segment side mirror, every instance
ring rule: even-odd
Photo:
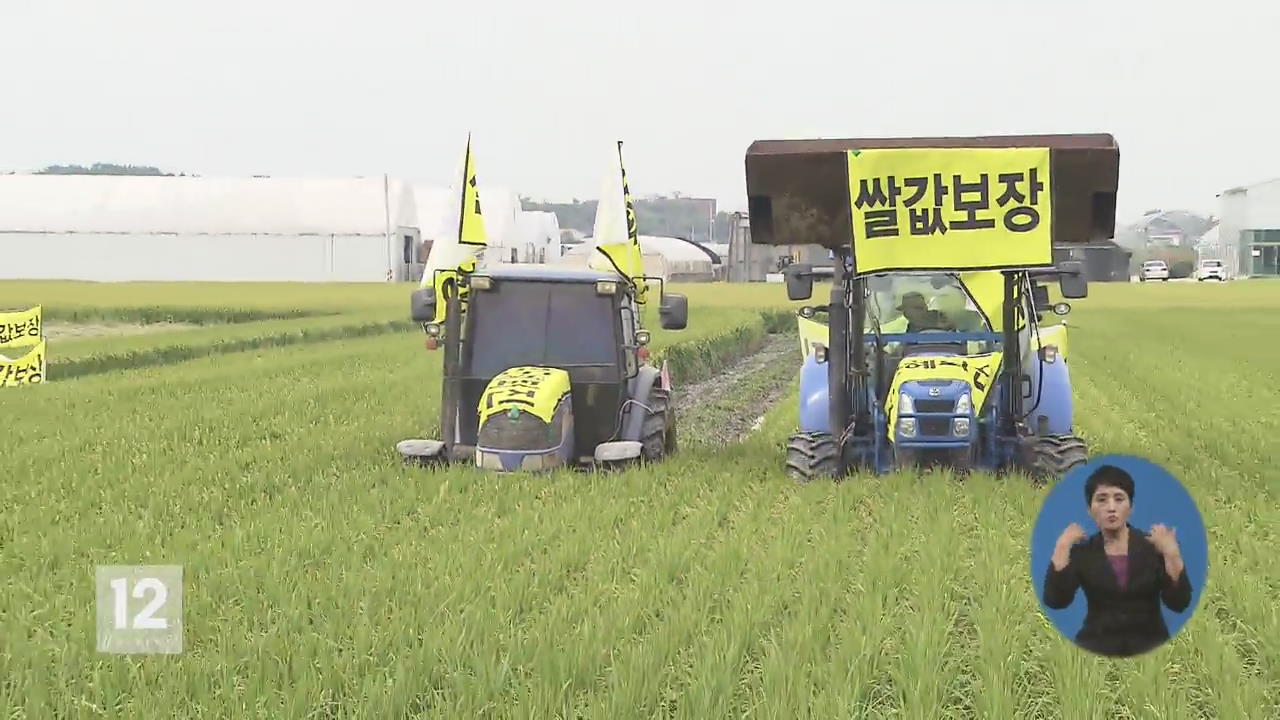
[[[1050,303],[1050,296],[1048,288],[1043,285],[1037,283],[1032,286],[1032,298],[1034,306],[1039,309],[1047,307]]]
[[[411,319],[417,323],[424,323],[431,322],[436,316],[436,295],[434,287],[427,288],[420,288],[412,292],[410,301],[411,309]]]
[[[783,272],[789,300],[805,300],[811,298],[813,289],[812,268],[809,264],[792,263],[785,268]]]
[[[1075,261],[1062,263],[1058,269],[1063,273],[1059,277],[1060,290],[1063,297],[1069,299],[1075,299],[1086,298],[1088,293],[1087,280],[1084,275],[1082,263]]]
[[[660,304],[659,311],[661,328],[669,330],[681,330],[687,326],[688,312],[687,297],[681,294],[669,293],[664,293]]]

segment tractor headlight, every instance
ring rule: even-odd
[[[1050,364],[1054,363],[1058,357],[1058,348],[1054,345],[1046,345],[1041,350],[1041,356],[1044,362]]]
[[[596,282],[596,292],[600,295],[611,295],[616,294],[618,287],[617,281],[611,280],[602,280]]]
[[[970,418],[957,418],[953,420],[953,434],[959,436],[968,436],[970,429]]]
[[[479,290],[489,290],[492,286],[492,277],[486,276],[472,276],[469,280],[469,287]]]
[[[911,396],[906,393],[900,393],[899,412],[907,414],[914,414],[916,411],[914,406],[914,402]]]
[[[815,343],[814,350],[815,361],[818,363],[825,363],[827,359],[827,348],[823,345],[819,343]]]
[[[959,398],[956,404],[954,412],[958,414],[969,415],[972,411],[971,393],[965,392]]]
[[[442,329],[441,325],[437,323],[429,323],[424,326],[427,336],[436,337],[441,336]]]
[[[900,436],[907,437],[912,437],[916,436],[917,430],[916,418],[901,418],[898,423],[898,431]]]
[[[635,334],[635,341],[637,345],[642,346],[649,344],[651,336],[648,330],[638,330]]]

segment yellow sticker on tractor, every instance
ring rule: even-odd
[[[848,151],[848,180],[852,210],[854,270],[859,274],[883,272],[987,270],[1052,266],[1052,224],[1050,156],[1049,148],[893,148]]]
[[[488,384],[479,401],[478,411],[481,425],[493,415],[514,410],[530,413],[547,423],[551,423],[562,398],[571,392],[569,374],[564,369],[534,366],[519,366],[504,371],[493,378]]]

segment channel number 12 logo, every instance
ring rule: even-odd
[[[118,653],[158,653],[173,654],[182,652],[182,566],[99,566],[96,573],[97,597],[97,647],[99,652]]]

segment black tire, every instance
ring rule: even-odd
[[[788,443],[786,459],[786,470],[789,477],[801,482],[808,482],[820,478],[836,478],[839,473],[839,453],[835,438],[828,433],[821,432],[793,433]]]
[[[1085,439],[1072,435],[1051,435],[1028,438],[1025,445],[1024,470],[1036,481],[1061,478],[1074,467],[1084,464],[1088,461],[1087,445]]]
[[[642,459],[648,462],[659,462],[667,455],[674,454],[676,448],[674,411],[670,403],[670,394],[668,390],[660,387],[654,387],[647,403],[650,408],[643,422],[641,431]]]

